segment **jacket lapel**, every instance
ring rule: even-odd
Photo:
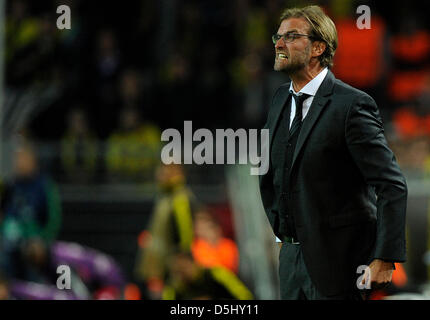
[[[290,93],[288,89],[290,85],[290,83],[288,83],[283,86],[284,87],[273,103],[273,118],[271,122],[270,120],[268,124],[269,134],[269,152],[271,152],[272,145],[273,139],[273,135],[278,125],[280,117],[281,114],[286,105],[287,100],[289,99]],[[290,115],[288,113],[288,122],[289,120]]]
[[[333,89],[335,78],[332,72],[329,70],[325,78],[317,92],[313,100],[307,115],[303,121],[301,130],[299,134],[293,157],[293,160],[290,172],[293,170],[294,164],[299,153],[303,147],[313,127],[317,121],[321,113],[324,108],[328,103]]]

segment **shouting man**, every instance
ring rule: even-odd
[[[282,85],[274,95],[265,127],[270,130],[269,148],[270,152],[270,165],[268,173],[260,177],[260,189],[263,204],[270,223],[276,236],[282,243],[279,268],[281,299],[363,299],[361,288],[370,284],[374,288],[384,286],[390,283],[395,262],[404,262],[406,258],[405,239],[405,222],[407,195],[406,182],[386,141],[382,122],[375,101],[367,94],[350,86],[335,78],[330,69],[337,45],[337,32],[333,22],[317,5],[308,7],[287,9],[281,16],[279,29],[272,39],[276,50],[274,69],[286,73],[292,81]],[[356,272],[366,265],[364,277]]]

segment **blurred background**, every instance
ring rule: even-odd
[[[0,2],[0,199],[0,299],[278,299],[277,259],[279,251],[261,205],[257,180],[245,165],[162,165],[160,161],[161,133],[165,128],[176,128],[183,133],[184,120],[193,120],[193,128],[261,128],[265,122],[272,95],[280,85],[288,80],[285,75],[273,71],[274,51],[270,36],[277,31],[280,14],[285,7],[320,4],[335,22],[340,40],[332,69],[336,77],[373,95],[384,119],[386,136],[408,181],[408,262],[397,267],[391,288],[372,297],[429,298],[430,231],[430,20],[426,19],[427,3],[422,1],[367,1],[339,0],[314,1],[248,0],[128,0],[121,3],[71,0],[52,1],[4,0]],[[361,30],[356,27],[357,7],[364,4],[371,8],[371,29]],[[58,290],[57,265],[68,265],[71,270],[71,290]],[[68,5],[71,10],[71,29],[57,30],[58,5]]]

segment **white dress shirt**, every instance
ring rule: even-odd
[[[305,99],[302,106],[303,106],[302,112],[303,116],[302,121],[306,116],[312,103],[315,95],[326,76],[328,72],[328,68],[326,67],[315,77],[302,88],[298,93],[294,90],[293,86],[293,82],[291,80],[290,87],[290,91],[297,95],[300,95],[304,93],[310,96],[306,99]],[[296,108],[295,99],[291,99],[290,123],[289,126],[290,128],[292,123],[295,116]],[[276,238],[276,242],[282,242],[277,236]]]
[[[303,116],[302,121],[306,117],[315,95],[326,76],[328,72],[328,68],[326,67],[315,77],[302,88],[298,93],[294,90],[293,86],[293,82],[290,83],[290,91],[299,96],[304,93],[311,96],[304,100],[302,112]],[[295,116],[296,108],[295,99],[291,99],[290,123],[289,128],[291,125]]]

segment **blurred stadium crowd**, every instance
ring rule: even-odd
[[[261,128],[265,122],[272,95],[286,77],[273,71],[273,47],[270,36],[276,32],[281,11],[287,6],[306,5],[310,1],[252,0],[128,1],[124,3],[69,0],[36,2],[27,0],[7,0],[4,44],[5,78],[2,138],[11,149],[3,148],[2,156],[7,164],[6,153],[10,155],[9,167],[3,170],[0,219],[1,259],[0,298],[151,299],[211,299],[216,298],[237,299],[264,298],[253,293],[252,282],[241,275],[240,258],[231,209],[226,198],[222,167],[202,168],[160,165],[161,133],[166,127],[182,129],[184,120],[193,120],[193,128]],[[336,77],[371,94],[375,98],[384,119],[386,135],[409,181],[416,181],[419,191],[430,178],[430,26],[424,2],[393,2],[388,6],[383,1],[321,0],[311,2],[323,6],[336,23],[339,39],[333,70]],[[421,256],[427,247],[425,239],[430,224],[428,217],[428,193],[418,193],[419,217],[411,223],[421,227],[421,238],[412,242],[418,249],[413,265],[407,270],[412,282],[423,283],[427,278]],[[59,294],[55,287],[58,275],[53,267],[61,263],[73,266],[73,294]],[[71,6],[72,29],[58,31],[56,7],[63,4]],[[371,9],[371,29],[361,30],[356,27],[356,7],[367,3]],[[101,213],[83,216],[90,205]],[[399,276],[399,285],[405,285],[407,277],[405,273]],[[145,198],[145,205],[140,207],[139,197]],[[105,237],[94,240],[103,231]]]

